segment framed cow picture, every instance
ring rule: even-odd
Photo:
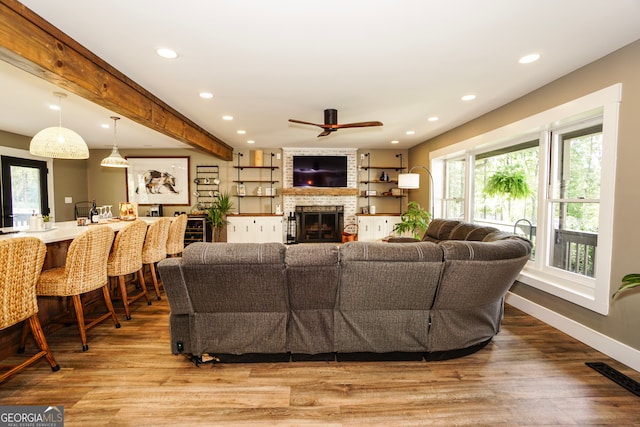
[[[136,203],[140,205],[153,205],[157,204],[168,205],[190,205],[190,193],[189,189],[190,179],[189,157],[140,157],[126,156],[130,166],[126,170],[127,201]]]

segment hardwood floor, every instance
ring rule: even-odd
[[[420,426],[484,425],[531,426],[640,425],[640,398],[585,365],[588,361],[602,361],[639,381],[640,374],[511,307],[507,307],[502,330],[487,347],[472,355],[457,359],[437,362],[306,362],[203,365],[197,368],[183,356],[174,356],[169,352],[168,305],[164,297],[151,306],[141,303],[133,304],[133,320],[125,321],[121,308],[118,314],[123,327],[117,330],[107,321],[89,331],[89,352],[81,352],[76,326],[70,326],[48,334],[47,339],[62,370],[54,373],[43,360],[0,385],[0,405],[64,405],[66,426],[140,425],[147,426],[225,425]],[[31,343],[26,352],[35,349]],[[20,359],[12,356],[7,362]]]

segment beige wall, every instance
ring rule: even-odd
[[[622,83],[617,159],[612,272],[610,279],[612,293],[618,287],[621,277],[628,273],[640,273],[639,258],[640,227],[639,223],[640,193],[640,181],[637,164],[640,157],[640,40],[629,45],[599,60],[553,82],[515,101],[409,150],[412,165],[427,160],[431,151],[460,142],[546,110],[616,83]],[[607,336],[640,350],[640,309],[640,290],[632,291],[617,297],[611,304],[609,316],[603,316],[523,284],[516,284],[512,290],[516,294],[565,316]]]
[[[181,206],[163,206],[164,215],[171,216],[175,211],[189,213],[196,202],[193,192],[195,188],[193,181],[196,176],[196,165],[218,165],[220,170],[220,177],[221,181],[220,190],[224,191],[233,189],[235,192],[235,187],[232,183],[234,170],[232,162],[227,162],[195,149],[120,149],[121,156],[162,157],[179,157],[188,156],[190,169],[190,204]],[[110,150],[91,150],[88,166],[88,199],[96,199],[98,205],[111,205],[115,208],[119,202],[127,201],[126,190],[126,179],[125,169],[100,167],[101,160],[109,155]],[[149,206],[139,206],[139,215],[146,216],[149,210]]]
[[[193,181],[196,175],[196,166],[201,165],[219,165],[221,183],[219,191],[227,191],[234,195],[236,194],[236,182],[238,178],[238,153],[244,154],[240,159],[240,165],[245,166],[253,165],[254,148],[234,151],[234,161],[224,161],[194,149],[167,149],[161,150],[139,149],[132,150],[120,148],[122,156],[190,156],[190,206],[164,206],[164,214],[170,216],[176,211],[184,211],[189,212],[196,202],[193,192],[195,188]],[[91,150],[87,174],[88,189],[86,194],[89,200],[95,199],[99,205],[110,205],[117,206],[119,202],[126,200],[126,194],[125,173],[124,169],[100,167],[101,160],[109,154],[111,150]],[[399,159],[394,156],[402,152],[406,166],[407,150],[390,150],[360,150],[357,154],[369,152],[372,160],[372,165],[394,165],[399,164]],[[269,209],[268,199],[244,198],[241,201],[241,213],[267,213]],[[282,188],[282,154],[280,149],[264,150],[264,165],[268,165],[271,151],[275,154],[273,158],[273,165],[279,167],[274,172],[273,179],[279,181],[275,185],[278,189]],[[381,212],[394,212],[398,211],[396,199],[385,200],[381,199],[377,201],[385,208]],[[139,214],[145,216],[148,211],[148,206],[140,206]],[[282,204],[282,197],[273,200],[273,210],[276,204]],[[366,205],[368,200],[360,198],[359,205]],[[234,198],[234,207],[233,211],[237,211],[237,199]],[[266,179],[268,175],[265,171],[261,179]],[[277,159],[277,153],[281,158]]]

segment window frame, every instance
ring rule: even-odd
[[[537,114],[458,143],[432,152],[430,156],[430,164],[434,173],[437,214],[444,215],[444,200],[437,197],[446,194],[444,174],[446,160],[465,157],[466,169],[465,198],[465,221],[473,217],[473,169],[476,155],[523,142],[528,139],[539,139],[540,155],[538,194],[537,257],[525,266],[518,279],[523,283],[606,316],[609,311],[612,243],[616,163],[619,109],[622,93],[622,85],[618,83]],[[599,203],[598,254],[596,258],[596,277],[591,278],[546,265],[547,256],[552,229],[550,203],[550,161],[552,133],[573,126],[586,128],[601,118],[603,139],[602,172]]]

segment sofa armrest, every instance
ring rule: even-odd
[[[158,263],[158,269],[170,307],[172,315],[189,314],[194,312],[181,268],[182,262],[182,258],[168,258],[163,260]]]

